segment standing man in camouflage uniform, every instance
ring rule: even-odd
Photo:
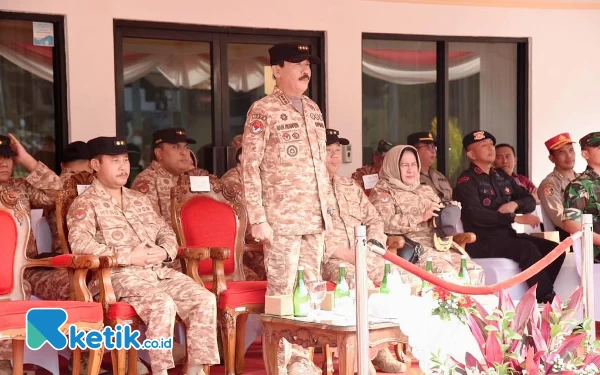
[[[549,152],[549,159],[555,166],[553,171],[542,181],[538,190],[538,197],[543,210],[550,219],[558,233],[562,242],[570,234],[563,228],[564,204],[564,197],[566,189],[569,183],[580,175],[574,171],[575,159],[575,153],[572,140],[569,133],[563,133],[549,139],[545,144]]]
[[[328,185],[325,165],[326,149],[326,139],[324,119],[316,103],[302,94],[307,91],[311,75],[311,63],[320,63],[318,57],[311,55],[309,46],[299,43],[281,43],[269,49],[272,68],[276,83],[273,93],[254,103],[248,112],[243,138],[243,149],[242,170],[245,200],[251,226],[251,236],[259,241],[263,241],[267,274],[267,295],[292,295],[299,263],[304,266],[307,280],[315,280],[320,273],[324,242],[323,233],[328,226],[327,203]],[[320,373],[319,369],[309,361],[306,350],[298,350],[287,366],[286,359],[287,350],[280,350],[279,374],[293,373],[302,374]],[[281,340],[284,346],[290,345],[286,341]]]
[[[407,138],[407,144],[416,148],[418,152],[421,165],[420,180],[422,184],[430,186],[443,202],[448,202],[452,200],[452,189],[448,180],[442,173],[433,168],[436,162],[438,143],[433,137],[432,133],[428,132],[418,132],[410,134]]]
[[[453,193],[454,199],[462,203],[462,219],[465,231],[474,232],[477,237],[477,242],[467,245],[466,250],[472,258],[495,258],[500,257],[514,260],[522,270],[527,269],[555,248],[555,242],[523,234],[517,234],[511,226],[513,222],[535,226],[539,225],[539,218],[531,214],[535,209],[536,205],[535,199],[530,194],[502,169],[492,168],[495,158],[495,137],[487,131],[479,130],[467,134],[463,139],[463,146],[471,163],[470,167],[460,175]],[[529,286],[537,285],[536,296],[539,303],[552,302],[555,295],[553,285],[565,258],[564,253],[542,271],[527,280]]]
[[[89,141],[92,156],[91,165],[97,177],[89,188],[75,199],[68,212],[69,240],[73,253],[114,256],[121,267],[111,270],[112,285],[117,299],[130,303],[147,326],[146,335],[148,339],[172,338],[176,314],[180,316],[187,329],[188,375],[204,374],[203,365],[219,363],[216,335],[216,300],[213,294],[183,274],[164,265],[175,260],[178,246],[174,232],[161,216],[157,214],[148,196],[124,187],[128,179],[130,166],[125,141],[112,137],[99,137]],[[171,349],[158,349],[149,351],[153,374],[167,375],[167,370],[174,367]]]
[[[365,189],[363,177],[373,175],[378,175],[379,171],[381,168],[385,155],[393,146],[391,143],[383,139],[379,141],[379,142],[375,153],[373,157],[373,163],[362,167],[357,169],[352,175],[352,177],[363,190],[368,195],[371,189]]]
[[[133,182],[131,189],[146,194],[152,203],[156,212],[163,217],[168,224],[172,226],[170,207],[170,196],[171,188],[176,185],[179,175],[191,169],[189,144],[196,144],[196,141],[187,137],[185,130],[181,128],[168,128],[154,132],[152,141],[154,158],[150,166],[140,173]]]
[[[581,138],[579,142],[582,150],[582,155],[588,164],[586,170],[568,185],[564,194],[564,212],[563,225],[565,230],[572,234],[582,230],[581,221],[582,214],[593,214],[593,235],[594,253],[595,263],[600,262],[600,132],[592,132]]]
[[[332,194],[329,195],[328,211],[332,219],[332,228],[325,234],[325,250],[322,269],[323,280],[337,282],[339,275],[339,264],[345,263],[347,282],[352,290],[355,285],[355,255],[354,228],[358,225],[366,225],[368,242],[378,241],[380,246],[385,246],[387,237],[384,233],[384,224],[378,213],[362,190],[352,178],[337,176],[342,160],[342,150],[341,145],[349,145],[349,140],[338,137],[339,131],[332,129],[327,129],[327,153],[326,166],[330,177],[329,181]],[[378,352],[371,364],[371,373],[375,375],[375,370],[372,365],[378,366],[381,371],[391,373],[406,372],[406,365],[396,360],[387,348]],[[371,288],[383,281],[385,262],[381,256],[369,251],[367,255],[367,270]],[[419,278],[414,279],[420,282]]]
[[[25,276],[31,285],[33,293],[36,297],[46,300],[70,300],[70,280],[68,271],[65,269],[56,269],[30,268],[25,271]],[[77,141],[66,146],[63,159],[61,166],[62,171],[59,177],[61,181],[61,187],[72,176],[77,173],[83,171],[93,172],[88,162],[90,158],[88,146],[85,142]],[[47,219],[52,236],[52,254],[40,254],[40,256],[49,255],[58,255],[63,253],[58,233],[56,215],[56,207],[54,204],[44,208],[44,215]]]

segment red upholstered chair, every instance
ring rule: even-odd
[[[51,258],[33,260],[26,258],[26,249],[30,234],[30,222],[28,210],[28,198],[20,189],[0,191],[0,227],[3,233],[0,237],[0,256],[3,260],[0,264],[0,340],[12,340],[13,374],[23,375],[24,345],[26,333],[26,313],[33,308],[61,308],[67,311],[68,320],[60,329],[67,335],[69,325],[74,324],[81,330],[103,330],[103,318],[102,307],[99,303],[91,302],[91,296],[85,284],[85,276],[88,270],[99,268],[99,258],[92,256],[61,255]],[[24,300],[23,271],[29,267],[68,268],[74,270],[74,293],[80,301],[56,301]],[[103,349],[89,351],[90,359],[87,374],[99,374]],[[81,350],[76,350],[73,354],[73,374],[80,374]]]
[[[200,170],[195,169],[181,175],[176,186],[172,188],[171,197],[172,220],[181,248],[189,250],[204,248],[210,249],[212,260],[198,261],[189,261],[186,268],[188,274],[214,292],[217,296],[218,318],[222,336],[225,361],[225,373],[229,375],[242,373],[244,365],[244,350],[245,324],[249,313],[263,313],[267,285],[265,281],[244,281],[242,265],[245,229],[247,225],[247,215],[239,191],[232,187],[224,186],[215,175],[208,176],[210,183],[210,192],[191,192],[190,176],[200,176]]]
[[[117,301],[112,285],[110,273],[111,268],[117,268],[118,264],[115,257],[103,256],[99,258],[100,264],[97,280],[99,286],[100,300],[104,309],[104,321],[106,325],[113,327],[117,325],[130,325],[132,330],[138,330],[143,323],[132,306],[126,302]],[[68,228],[66,222],[66,216],[70,206],[78,194],[76,185],[88,185],[92,183],[95,177],[90,172],[80,172],[70,177],[63,185],[63,189],[59,194],[56,201],[56,215],[57,227],[64,254],[70,254],[71,250],[68,240]],[[127,375],[137,375],[137,366],[138,354],[136,348],[132,348],[128,351],[122,350],[111,350],[111,356],[114,375],[124,375],[127,367]],[[177,259],[209,259],[209,252],[205,249],[180,251]],[[203,371],[208,375],[210,370],[207,365]],[[128,361],[131,365],[126,367]]]

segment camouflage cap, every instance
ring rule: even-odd
[[[583,150],[586,146],[591,147],[595,147],[600,146],[600,132],[593,132],[588,134],[579,140],[579,144]]]

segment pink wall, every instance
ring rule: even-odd
[[[211,25],[326,31],[328,126],[342,130],[355,146],[352,164],[344,166],[343,173],[349,173],[361,164],[361,32],[374,32],[408,34],[522,37],[531,38],[531,91],[532,179],[538,183],[551,169],[543,143],[551,135],[567,130],[577,139],[587,133],[599,128],[600,112],[598,108],[600,73],[593,62],[600,60],[600,26],[598,22],[600,11],[519,9],[408,4],[357,0],[308,0],[288,3],[259,0],[221,0],[217,1],[199,0],[144,1],[138,0],[106,0],[102,1],[56,0],[44,2],[29,0],[2,0],[1,10],[65,15],[66,19],[70,128],[71,140],[86,139],[100,135],[115,134],[113,19],[145,20]],[[584,162],[579,159],[578,168],[583,169]]]

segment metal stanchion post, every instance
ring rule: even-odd
[[[357,343],[358,365],[358,375],[365,375],[369,374],[369,333],[368,310],[367,308],[368,302],[366,256],[367,251],[366,238],[366,226],[355,226],[355,232],[356,249],[355,258],[355,268],[356,316]]]
[[[583,235],[581,240],[582,242],[582,281],[584,296],[583,295],[584,318],[589,318],[593,321],[595,320],[594,283],[593,265],[594,265],[593,232],[593,219],[591,214],[584,214],[582,218],[582,225]],[[593,341],[596,337],[595,326],[592,326],[591,332]]]

